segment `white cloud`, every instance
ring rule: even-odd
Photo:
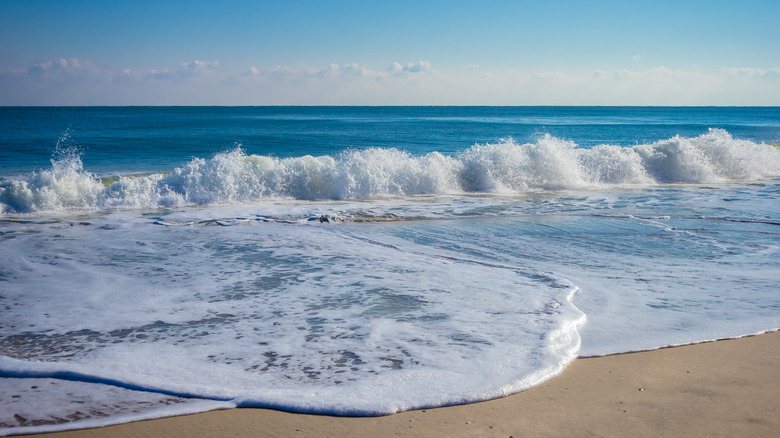
[[[673,69],[663,66],[647,69],[607,69],[591,71],[496,71],[477,66],[454,67],[450,70],[434,70],[428,61],[403,64],[395,62],[388,69],[377,70],[360,63],[332,63],[317,67],[302,65],[251,66],[241,70],[215,62],[196,60],[184,63],[174,69],[163,68],[143,71],[127,68],[113,70],[96,65],[82,58],[60,58],[28,66],[0,67],[0,105],[79,105],[122,104],[154,105],[177,104],[253,105],[290,104],[319,105],[659,105],[776,105],[780,100],[780,68],[762,68],[744,67],[705,71]]]
[[[167,68],[159,69],[150,69],[147,75],[152,78],[166,80],[179,80],[193,77],[215,71],[219,64],[219,61],[211,62],[201,61],[196,59],[192,62],[184,62],[178,69],[172,70]]]
[[[17,66],[9,68],[0,68],[0,105],[77,105],[88,104],[85,100],[92,99],[101,93],[104,98],[112,85],[113,75],[111,71],[96,65],[86,59],[72,58],[61,58],[53,60],[39,62],[29,66]]]
[[[252,66],[248,69],[240,73],[240,76],[245,77],[254,77],[263,75],[267,75],[271,74],[272,70],[275,68],[282,68],[279,66],[275,66],[269,69],[262,70],[257,68],[256,66]]]
[[[389,67],[388,66],[388,71],[394,74],[412,73],[416,73],[431,72],[431,63],[427,61],[419,61],[415,63],[409,63],[405,65],[395,62]]]
[[[375,73],[368,69],[364,66],[361,66],[355,63],[351,63],[349,64],[345,64],[341,69],[345,74],[355,76],[370,76]]]
[[[55,61],[47,61],[35,64],[27,69],[26,71],[29,76],[40,79],[61,79],[69,77],[89,75],[92,74],[101,74],[104,70],[87,61],[83,61],[76,58],[61,58]]]
[[[364,65],[360,65],[356,63],[351,63],[340,65],[333,63],[321,70],[310,71],[308,74],[313,76],[325,78],[333,78],[346,79],[350,77],[367,77],[376,76],[378,73],[369,69]]]
[[[372,70],[366,66],[355,63],[349,63],[341,65],[332,63],[321,69],[317,69],[302,65],[293,67],[289,66],[277,65],[262,70],[253,66],[247,71],[241,74],[241,76],[248,77],[255,77],[259,79],[269,79],[281,82],[298,82],[313,79],[329,80],[327,79],[346,80],[351,80],[361,78],[380,79],[388,74]]]
[[[772,78],[777,79],[780,75],[780,67],[778,68],[763,69],[755,68],[724,68],[723,72],[730,77],[749,78]]]

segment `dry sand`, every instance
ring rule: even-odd
[[[386,437],[395,436],[418,437],[505,437],[584,436],[679,437],[683,436],[780,437],[780,331],[758,336],[643,352],[596,358],[577,359],[559,376],[539,386],[515,395],[491,401],[460,406],[412,411],[385,417],[351,418],[295,414],[263,409],[236,409],[134,423],[97,429],[49,434],[44,437],[113,437]]]

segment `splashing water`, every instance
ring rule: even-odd
[[[247,155],[239,148],[207,159],[196,158],[168,174],[122,177],[105,188],[94,175],[84,171],[79,154],[73,149],[58,152],[51,169],[36,172],[26,179],[3,182],[0,186],[0,210],[5,213],[53,212],[71,210],[102,210],[237,204],[282,198],[307,200],[328,199],[363,199],[379,197],[483,192],[494,193],[518,193],[537,190],[592,189],[608,186],[645,186],[662,183],[709,183],[770,178],[780,176],[780,151],[770,145],[735,139],[724,130],[713,130],[696,138],[676,137],[655,143],[630,148],[602,145],[589,149],[579,148],[576,144],[547,135],[530,144],[518,144],[511,139],[495,144],[476,145],[453,157],[434,152],[417,157],[401,150],[374,148],[346,151],[337,156],[307,156],[280,159],[267,156]]]

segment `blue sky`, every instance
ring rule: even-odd
[[[780,1],[775,1],[511,1],[223,1],[71,1],[0,0],[0,105],[542,105],[780,105]]]

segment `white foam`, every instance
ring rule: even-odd
[[[558,373],[574,357],[638,350],[757,333],[779,327],[777,293],[777,181],[759,184],[675,185],[605,191],[545,192],[520,196],[447,196],[398,199],[312,202],[282,201],[266,206],[227,206],[147,213],[119,212],[71,220],[5,221],[0,236],[0,296],[5,309],[0,339],[5,356],[0,362],[3,374],[27,378],[69,378],[158,392],[168,397],[195,396],[239,406],[265,406],[308,412],[369,415],[496,397],[524,389]],[[368,218],[370,223],[319,222],[322,217]],[[31,398],[31,403],[60,405],[68,400]],[[126,421],[113,415],[105,421]]]
[[[694,138],[685,138],[677,136],[671,139],[648,145],[637,146],[633,148],[641,157],[649,174],[658,182],[718,182],[734,180],[746,180],[776,177],[780,168],[780,150],[768,144],[758,144],[750,141],[735,139],[724,130],[714,129],[707,134]]]
[[[61,211],[67,209],[87,209],[96,207],[104,188],[90,173],[84,171],[80,156],[74,152],[60,156],[58,160],[52,160],[52,169],[35,172],[26,180],[14,180],[3,182],[0,186],[0,213],[14,212]]]
[[[0,406],[0,436],[19,435],[101,427],[128,422],[167,417],[235,407],[233,403],[198,399],[189,399],[162,394],[130,390],[111,385],[46,378],[15,378],[5,377],[0,379],[0,385],[3,389],[3,402]]]
[[[7,280],[2,297],[10,308],[1,331],[5,355],[25,360],[0,359],[2,373],[19,377],[68,377],[174,394],[303,411],[355,415],[373,415],[492,398],[525,389],[555,375],[575,356],[580,344],[576,329],[584,317],[569,301],[576,288],[556,275],[460,258],[405,251],[369,237],[380,224],[306,225],[246,221],[225,227],[202,224],[168,227],[150,223],[115,227],[89,225],[51,224],[47,233],[24,234],[17,228],[3,245],[15,256],[0,259]]]
[[[234,205],[278,199],[318,200],[367,199],[380,197],[481,192],[496,193],[519,193],[527,191],[599,188],[607,186],[646,185],[661,183],[702,183],[764,179],[780,176],[780,150],[769,145],[736,139],[723,130],[713,130],[694,138],[675,137],[664,141],[627,148],[603,145],[588,149],[548,135],[540,137],[535,143],[519,144],[510,139],[494,144],[476,145],[454,157],[433,153],[417,157],[396,149],[373,148],[347,151],[338,156],[306,156],[281,159],[265,156],[246,155],[240,148],[209,158],[196,158],[166,175],[124,177],[104,188],[93,175],[83,170],[79,155],[71,153],[53,161],[52,169],[40,171],[23,180],[10,180],[0,184],[0,211],[4,214],[174,207],[189,205]]]

